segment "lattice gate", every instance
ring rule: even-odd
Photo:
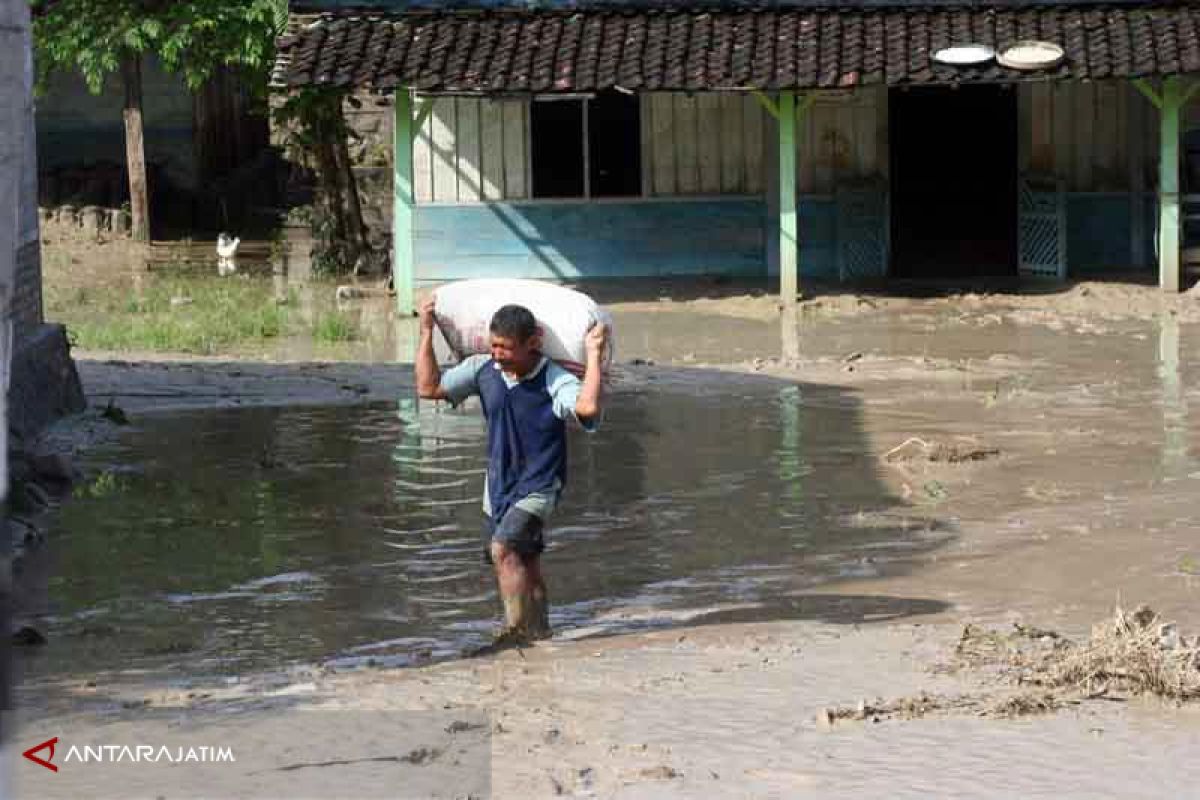
[[[837,256],[839,277],[842,281],[887,276],[890,256],[890,223],[887,186],[881,183],[862,186],[839,188],[836,193]]]
[[[1065,191],[1060,180],[1026,176],[1019,179],[1018,238],[1019,274],[1026,276],[1065,279],[1067,272]]]

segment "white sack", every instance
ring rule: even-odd
[[[586,362],[585,335],[597,321],[608,326],[609,336],[603,363],[604,373],[611,367],[614,347],[612,316],[585,294],[553,284],[534,280],[510,279],[478,279],[457,282],[440,287],[435,291],[435,317],[438,327],[455,356],[460,360],[472,354],[490,354],[490,322],[496,311],[504,305],[514,304],[524,306],[532,312],[542,330],[544,354],[568,368],[581,369]]]

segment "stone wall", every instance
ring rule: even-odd
[[[11,309],[14,333],[18,346],[38,329],[43,322],[43,305],[40,243],[36,240],[21,246],[17,251],[16,260],[15,286],[11,304]]]
[[[346,104],[345,111],[347,122],[352,132],[349,148],[363,209],[364,221],[371,233],[372,242],[378,247],[390,246],[392,218],[392,145],[394,122],[391,98],[358,95]]]

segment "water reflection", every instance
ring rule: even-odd
[[[1161,465],[1163,476],[1169,479],[1185,477],[1193,470],[1189,453],[1189,437],[1187,419],[1187,405],[1180,364],[1180,327],[1178,318],[1170,314],[1162,314],[1158,320],[1158,372],[1160,380],[1163,438]]]
[[[499,617],[490,570],[482,558],[480,502],[484,468],[483,423],[476,408],[451,409],[406,397],[389,406],[312,410],[255,409],[151,417],[119,443],[90,456],[113,471],[114,479],[65,507],[53,541],[57,557],[51,642],[39,668],[45,675],[136,668],[193,673],[276,667],[295,661],[405,664],[461,652],[486,641]],[[556,629],[564,636],[661,626],[735,607],[756,618],[817,614],[830,606],[803,601],[810,587],[839,577],[876,575],[902,569],[912,555],[942,544],[949,535],[887,494],[863,440],[857,398],[841,390],[699,372],[650,375],[615,394],[601,434],[571,434],[570,492],[549,533],[546,563]],[[917,613],[910,605],[870,613]]]

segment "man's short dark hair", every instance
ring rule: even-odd
[[[493,315],[490,325],[490,332],[494,335],[512,339],[524,343],[537,334],[538,328],[534,315],[525,307],[518,305],[504,305]]]

